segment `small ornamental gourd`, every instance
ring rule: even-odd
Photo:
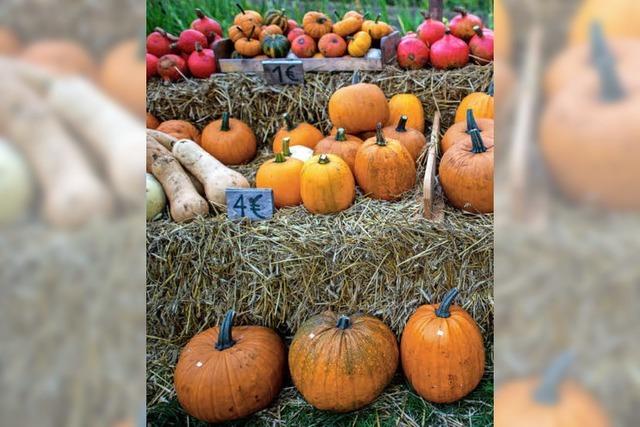
[[[256,188],[271,188],[273,191],[274,203],[277,208],[299,205],[302,201],[300,195],[300,173],[303,166],[303,162],[297,159],[290,157],[286,157],[282,152],[276,153],[274,159],[267,161],[261,165],[256,174]]]
[[[309,58],[313,57],[316,52],[316,44],[315,40],[311,37],[304,34],[297,37],[292,41],[291,50],[298,58]]]
[[[234,328],[232,324],[235,313],[232,309],[227,313],[221,326],[208,329],[194,336],[182,350],[175,369],[174,380],[178,401],[187,413],[200,420],[211,423],[218,423],[243,418],[267,407],[277,396],[282,386],[286,361],[286,350],[281,338],[271,329],[259,326],[240,326]]]
[[[321,154],[306,161],[301,172],[301,196],[304,206],[311,212],[315,214],[328,214],[340,212],[351,206],[355,198],[355,181],[348,164],[338,156],[330,154]]]
[[[203,131],[201,140],[203,148],[210,154],[225,165],[234,165],[245,164],[252,160],[255,156],[257,149],[256,137],[252,130],[242,121],[232,118],[228,112],[224,112],[221,119],[214,121],[207,125]]]
[[[395,94],[389,101],[388,105],[390,113],[389,119],[386,123],[387,126],[395,126],[403,115],[408,117],[406,125],[407,127],[415,129],[421,133],[424,133],[425,121],[425,115],[422,103],[418,97],[412,94]]]
[[[285,10],[284,9],[280,10],[275,10],[269,11],[265,14],[264,21],[263,20],[264,25],[277,25],[281,29],[283,33],[288,30],[288,18],[285,14]]]
[[[161,217],[166,207],[167,200],[163,189],[161,185],[153,175],[149,173],[146,173],[146,221],[152,221]],[[2,213],[0,213],[0,224],[5,223],[4,219]],[[0,150],[3,148],[0,145]]]
[[[308,319],[299,329],[293,339],[289,353],[289,364],[292,380],[306,401],[318,409],[337,412],[350,412],[366,406],[375,400],[389,383],[395,374],[398,363],[398,349],[396,339],[389,327],[375,317],[359,314],[349,316],[341,316],[329,311]]]
[[[197,128],[189,122],[182,120],[169,120],[159,124],[155,129],[159,131],[170,135],[179,140],[182,139],[188,139],[200,143],[201,141],[201,135]]]
[[[260,41],[253,38],[254,34],[256,30],[256,27],[252,27],[249,31],[246,36],[239,39],[234,44],[235,51],[244,56],[250,58],[254,57],[258,55],[262,52],[262,49]]]
[[[386,123],[389,117],[389,107],[385,96],[383,92],[377,85],[364,83],[360,83],[360,74],[357,70],[353,75],[351,85],[341,88],[333,93],[329,101],[328,110],[330,119],[334,126],[344,128],[348,134],[357,134],[376,129],[376,123]]]
[[[347,45],[344,39],[338,35],[334,33],[328,33],[321,37],[318,42],[318,49],[324,56],[328,58],[341,57],[345,55],[347,51]]]
[[[480,92],[473,92],[466,96],[460,103],[456,111],[455,120],[456,123],[466,120],[467,109],[472,109],[474,115],[477,119],[481,118],[494,119],[494,102],[493,91],[494,86],[492,83],[489,87],[488,93]]]
[[[373,40],[379,40],[393,32],[393,27],[386,23],[380,20],[382,14],[378,14],[375,20],[367,20],[363,22],[362,26],[362,30],[370,34]]]
[[[312,11],[306,13],[303,18],[303,28],[305,33],[309,35],[315,39],[320,39],[324,35],[330,33],[332,29],[332,22],[330,18],[321,12]]]
[[[442,157],[439,169],[440,181],[446,196],[451,205],[459,209],[474,213],[493,213],[493,188],[494,166],[493,146],[485,146],[479,131],[471,131],[471,141],[463,141],[453,144]]]
[[[414,187],[416,180],[416,171],[415,160],[406,148],[397,140],[385,138],[380,122],[377,128],[376,136],[365,141],[356,154],[354,170],[357,181],[363,192],[372,198],[386,200],[395,200]]]
[[[471,142],[471,133],[477,131],[481,133],[485,146],[494,146],[494,121],[491,119],[475,119],[472,109],[468,109],[466,121],[462,121],[454,124],[447,130],[440,142],[440,153],[444,154],[455,144],[461,142]]]
[[[283,33],[281,29],[281,28],[276,25],[271,25],[267,26],[263,26],[260,32],[259,39],[262,43],[266,37],[270,35],[282,35]]]
[[[423,133],[415,129],[407,127],[408,117],[403,115],[399,118],[397,126],[389,126],[384,128],[383,131],[385,138],[396,140],[400,142],[411,155],[415,162],[417,160],[427,144],[427,139]]]
[[[231,41],[235,43],[236,42],[241,39],[245,37],[245,35],[240,27],[236,25],[234,25],[228,28],[228,36]]]
[[[372,38],[367,32],[361,31],[355,34],[348,42],[348,52],[350,56],[355,57],[364,57],[370,49],[372,42]]]
[[[361,30],[364,20],[363,16],[358,13],[353,11],[349,16],[345,15],[341,21],[337,11],[336,10],[336,15],[339,21],[333,24],[333,32],[344,38],[353,34]]]
[[[495,412],[495,427],[509,427],[521,425],[523,414],[526,414],[527,425],[539,427],[555,427],[559,425],[563,427],[608,427],[612,424],[605,411],[593,396],[578,383],[570,379],[566,379],[566,374],[573,357],[572,353],[562,353],[549,367],[542,377],[531,377],[510,381],[502,385],[496,392],[494,404]]]
[[[284,35],[278,34],[274,34],[272,35],[268,35],[263,39],[262,46],[263,53],[272,58],[282,58],[286,57],[288,53],[291,46],[289,41]]]
[[[430,304],[419,307],[409,319],[402,334],[400,347],[402,368],[409,382],[419,395],[430,402],[441,403],[455,402],[470,393],[479,383],[484,373],[485,353],[481,332],[475,321],[465,310],[458,306],[451,306],[459,291],[453,288],[445,296],[441,304]]]
[[[274,137],[273,144],[273,149],[274,153],[282,151],[282,142],[284,138],[290,138],[290,147],[301,145],[314,149],[318,142],[323,139],[323,134],[315,127],[309,123],[303,122],[295,124],[287,112],[283,116],[286,125],[278,131]]]
[[[363,142],[360,138],[351,135],[347,135],[344,129],[340,127],[335,136],[331,135],[327,136],[316,145],[314,152],[316,155],[325,153],[338,155],[340,157],[348,164],[352,172],[354,171],[355,157],[358,150]]]
[[[244,10],[240,4],[236,3],[236,7],[240,10],[240,13],[235,16],[233,21],[234,25],[239,26],[241,30],[245,33],[249,33],[253,28],[260,28],[262,24],[262,16],[258,12],[251,10]]]

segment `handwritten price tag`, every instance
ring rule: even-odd
[[[304,83],[304,73],[302,61],[298,60],[267,60],[262,62],[265,80],[272,85],[299,85]]]
[[[273,215],[274,211],[273,192],[271,189],[247,189],[243,188],[233,189],[226,189],[227,214],[229,219],[237,219],[246,217],[253,221],[270,219]]]

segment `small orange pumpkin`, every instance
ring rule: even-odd
[[[332,22],[330,18],[326,15],[320,12],[310,11],[305,14],[302,22],[304,31],[309,35],[315,39],[320,39],[324,35],[330,33],[332,29]]]
[[[401,361],[404,372],[412,387],[427,401],[439,403],[450,403],[458,400],[470,393],[479,383],[484,373],[485,353],[482,335],[475,321],[465,310],[452,304],[459,291],[454,287],[445,296],[441,304],[424,305],[418,308],[407,322],[401,338]]]
[[[290,138],[290,146],[302,145],[314,149],[318,142],[323,139],[323,134],[317,128],[310,124],[305,122],[295,124],[287,112],[283,116],[286,125],[278,131],[274,137],[273,142],[273,153],[282,152],[282,142],[284,138]]]
[[[260,28],[262,24],[262,18],[261,14],[256,11],[252,10],[244,10],[237,2],[236,5],[240,10],[240,13],[235,16],[234,21],[234,25],[239,26],[244,33],[249,33],[251,29],[255,27]]]
[[[416,170],[415,161],[407,149],[397,140],[387,138],[383,135],[381,122],[377,128],[376,136],[365,141],[357,152],[354,167],[356,179],[359,185],[367,195],[375,199],[390,200],[395,200],[414,187],[416,180]]]
[[[344,38],[351,35],[356,33],[361,30],[364,19],[359,13],[352,11],[349,16],[345,15],[341,21],[338,14],[336,10],[336,15],[339,21],[333,24],[333,32]]]
[[[282,29],[277,25],[274,24],[266,26],[263,26],[260,33],[259,38],[260,41],[264,41],[265,37],[269,35],[282,35],[283,33]]]
[[[160,121],[154,116],[151,113],[147,112],[146,115],[146,128],[149,129],[156,129],[160,125]]]
[[[399,120],[401,116],[407,116],[408,120],[406,125],[411,128],[415,129],[424,134],[425,122],[425,118],[424,109],[422,103],[418,97],[412,94],[395,94],[389,101],[389,109],[390,113],[389,120],[386,122],[387,126],[394,126]]]
[[[187,413],[203,421],[217,423],[243,418],[268,406],[277,396],[281,388],[286,367],[286,350],[281,338],[271,329],[259,326],[243,326],[232,328],[233,318],[236,313],[232,310],[227,313],[221,326],[208,329],[194,336],[182,350],[176,366],[174,377],[175,388],[178,400]]]
[[[260,41],[253,38],[256,27],[252,27],[248,34],[245,37],[241,38],[234,43],[234,47],[237,52],[246,57],[254,57],[262,53],[262,47]]]
[[[303,166],[303,162],[297,159],[291,157],[287,157],[281,152],[277,152],[274,159],[267,161],[261,165],[256,174],[256,188],[271,188],[273,191],[274,203],[277,208],[299,205],[302,201],[300,194],[300,173]]]
[[[415,162],[418,158],[427,144],[427,140],[424,134],[415,129],[405,127],[409,118],[405,115],[402,115],[399,120],[397,126],[388,126],[383,129],[383,133],[386,138],[397,140],[404,146],[411,155]]]
[[[205,127],[202,134],[202,146],[207,152],[226,165],[236,165],[248,163],[254,158],[257,150],[256,137],[252,130],[243,122],[239,120],[231,118],[228,112],[224,112],[221,119],[212,122]]]
[[[494,107],[493,84],[490,84],[489,93],[479,92],[473,92],[466,96],[460,103],[456,111],[455,119],[455,123],[466,120],[466,113],[468,109],[472,109],[476,118],[485,118],[494,119]]]
[[[353,57],[364,57],[368,52],[371,46],[372,42],[372,38],[368,33],[363,31],[359,31],[354,35],[350,38],[348,45],[348,53]]]
[[[321,37],[318,43],[318,47],[320,52],[326,57],[330,58],[335,57],[341,57],[345,55],[347,50],[347,45],[344,39],[338,35],[334,33],[328,33]]]
[[[453,145],[459,142],[471,141],[471,132],[476,131],[481,132],[485,146],[494,146],[494,121],[491,119],[478,119],[476,122],[472,109],[467,109],[467,120],[456,123],[447,130],[440,142],[440,148],[441,154],[445,154]]]
[[[340,412],[353,411],[372,403],[390,382],[394,375],[398,364],[398,350],[396,338],[390,328],[375,317],[361,314],[350,316],[339,316],[332,312],[325,312],[311,318],[302,325],[294,337],[289,352],[289,364],[292,380],[307,402],[319,409]]]
[[[362,31],[369,33],[374,40],[379,40],[393,32],[393,27],[386,23],[380,20],[382,14],[378,14],[375,20],[367,20],[363,22],[362,27]]]
[[[338,156],[331,154],[321,154],[306,161],[301,172],[301,196],[304,206],[311,212],[315,214],[328,214],[340,212],[350,207],[355,199],[355,183],[353,175],[347,163]]]
[[[453,206],[459,209],[474,213],[493,213],[493,187],[494,167],[493,146],[488,147],[484,145],[480,132],[474,131],[471,134],[471,142],[467,141],[455,143],[442,157],[439,169],[440,179],[445,195]]]
[[[354,171],[355,157],[356,153],[362,144],[363,142],[360,138],[346,134],[344,128],[339,128],[335,136],[330,135],[321,140],[315,147],[314,154],[335,154],[342,158],[349,166],[352,172]]]
[[[228,36],[230,40],[234,43],[243,38],[245,38],[245,34],[244,33],[240,27],[236,25],[234,25],[228,28]]]
[[[157,126],[157,130],[172,136],[179,140],[182,139],[186,139],[191,140],[200,144],[201,140],[201,136],[199,131],[194,125],[187,121],[181,120],[170,120],[161,123]]]

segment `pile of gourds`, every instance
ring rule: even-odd
[[[377,318],[365,314],[341,315],[328,311],[308,319],[296,333],[287,352],[282,339],[271,329],[260,326],[233,326],[234,311],[228,311],[221,326],[208,329],[194,336],[182,350],[175,369],[174,381],[177,398],[186,412],[203,421],[217,423],[243,418],[268,406],[277,396],[282,387],[287,364],[294,385],[308,403],[319,409],[337,412],[350,412],[363,407],[374,401],[391,381],[400,362],[409,383],[425,400],[438,403],[451,403],[463,398],[478,385],[484,373],[485,357],[483,338],[478,325],[464,309],[453,304],[458,292],[455,288],[448,292],[440,304],[430,304],[419,307],[408,320],[398,346],[398,341],[389,327]]]

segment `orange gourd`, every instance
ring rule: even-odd
[[[330,18],[326,15],[320,12],[312,11],[308,12],[304,15],[302,25],[305,33],[309,35],[315,39],[320,39],[324,35],[330,33],[332,29],[332,22]]]
[[[345,55],[347,51],[347,45],[344,39],[338,35],[334,33],[328,33],[321,37],[318,43],[318,49],[325,57],[332,58],[337,57],[341,57]]]
[[[372,44],[372,40],[371,36],[367,33],[363,31],[356,32],[356,34],[349,38],[348,47],[348,53],[353,57],[362,57],[366,56]]]
[[[40,66],[53,73],[59,75],[78,75],[92,79],[96,77],[97,73],[96,64],[89,52],[75,41],[65,40],[41,40],[30,45],[21,53],[20,58],[29,63]]]
[[[234,25],[239,26],[244,33],[248,33],[254,28],[260,28],[262,24],[262,18],[261,14],[253,10],[244,10],[240,5],[236,3],[236,5],[239,9],[240,13],[235,16],[233,21]]]
[[[360,83],[360,75],[357,70],[353,75],[351,85],[338,89],[331,97],[329,101],[328,110],[330,119],[334,126],[344,128],[348,134],[358,134],[362,132],[374,130],[378,122],[387,123],[389,116],[389,108],[384,93],[377,85],[364,83]]]
[[[243,38],[245,38],[245,35],[241,28],[242,27],[236,26],[238,25],[234,25],[228,28],[228,36],[230,40],[234,43]]]
[[[360,138],[346,134],[344,128],[339,128],[335,136],[330,135],[326,137],[317,144],[314,151],[314,154],[334,154],[342,158],[349,166],[352,172],[354,171],[355,158],[357,150],[359,149],[363,142]]]
[[[15,55],[19,52],[21,45],[20,41],[14,32],[8,28],[4,27],[0,27],[0,55],[7,56],[11,56]]]
[[[176,366],[174,377],[175,388],[178,400],[187,413],[203,421],[214,423],[240,419],[267,407],[277,396],[282,386],[286,361],[286,350],[281,338],[271,329],[259,326],[246,326],[232,327],[234,311],[229,311],[220,327],[213,327],[194,336],[183,349]]]
[[[442,157],[439,168],[440,180],[445,194],[451,205],[459,209],[474,213],[493,213],[493,185],[494,167],[493,146],[485,146],[480,132],[471,132],[471,141],[459,142],[450,147]]]
[[[154,116],[151,113],[147,112],[146,115],[146,128],[151,129],[156,129],[160,125],[160,121]]]
[[[456,111],[455,119],[455,123],[466,120],[466,113],[468,109],[472,109],[476,118],[485,118],[494,119],[494,108],[493,83],[489,89],[489,93],[479,92],[473,92],[466,96],[460,103]]]
[[[384,128],[383,131],[385,138],[396,140],[400,142],[407,150],[411,155],[414,161],[418,159],[426,146],[427,140],[424,134],[417,130],[412,128],[407,128],[408,117],[403,114],[398,121],[397,126],[389,126]]]
[[[635,0],[611,0],[606,3],[594,0],[584,0],[578,10],[570,25],[569,32],[569,40],[572,45],[577,45],[582,44],[589,40],[590,32],[593,22],[597,22],[601,23],[607,36],[613,39],[638,39],[640,36],[640,4]]]
[[[259,37],[259,41],[264,41],[265,37],[269,35],[282,35],[283,33],[282,29],[277,25],[274,24],[262,27]]]
[[[494,121],[491,119],[478,119],[476,122],[472,109],[467,109],[467,117],[465,121],[456,123],[447,130],[440,142],[440,150],[441,154],[445,154],[453,145],[459,142],[471,142],[471,132],[476,131],[481,133],[485,146],[489,147],[494,145]]]
[[[157,130],[172,136],[178,140],[183,139],[191,140],[200,144],[201,140],[201,136],[199,131],[194,125],[187,121],[181,120],[171,120],[160,123],[156,128]]]
[[[257,149],[256,137],[252,130],[243,122],[239,120],[231,118],[228,112],[224,112],[220,120],[213,121],[204,128],[202,135],[202,147],[209,153],[225,165],[234,165],[245,164],[252,160],[255,156]]]
[[[241,38],[234,43],[234,47],[237,52],[242,55],[246,57],[254,57],[262,53],[262,47],[260,41],[253,38],[256,28],[257,27],[252,27],[246,36]]]
[[[105,91],[136,115],[140,116],[145,109],[146,101],[146,75],[145,46],[141,44],[138,40],[132,39],[119,44],[109,51],[104,60],[100,72],[100,81],[102,86]]]
[[[398,349],[396,339],[392,331],[381,321],[372,316],[357,314],[350,316],[339,316],[332,312],[325,312],[311,318],[302,325],[294,337],[289,352],[289,364],[292,380],[307,402],[319,409],[337,412],[349,412],[363,407],[374,401],[389,383],[394,376],[398,363]]]
[[[362,27],[362,31],[369,33],[374,40],[379,40],[393,32],[393,27],[386,23],[380,20],[382,14],[378,14],[375,20],[367,20],[363,22]]]
[[[304,206],[311,212],[317,214],[328,214],[340,212],[351,206],[355,197],[355,181],[348,164],[338,156],[330,154],[321,154],[306,161],[301,172],[301,196]]]
[[[356,154],[354,170],[358,184],[367,195],[375,199],[390,200],[398,199],[404,193],[412,189],[416,182],[416,170],[415,161],[407,149],[399,141],[384,137],[381,124],[379,122],[376,136],[365,141]]]
[[[284,138],[290,138],[290,146],[302,145],[314,149],[318,142],[323,139],[323,133],[311,124],[304,122],[295,124],[287,112],[283,116],[286,125],[278,131],[274,137],[273,144],[273,153],[282,152],[282,142]]]
[[[407,116],[408,120],[406,126],[417,130],[421,133],[424,133],[425,125],[425,118],[424,109],[422,103],[418,97],[412,94],[396,94],[388,101],[390,114],[389,119],[386,123],[387,126],[393,126],[397,124],[401,116]]]
[[[361,30],[364,20],[363,16],[356,12],[352,11],[348,16],[346,14],[341,21],[338,14],[336,10],[336,15],[339,21],[333,24],[333,32],[344,38],[351,35],[356,33]]]
[[[300,194],[300,173],[303,166],[303,162],[297,159],[290,157],[286,157],[282,152],[278,152],[274,159],[267,161],[261,165],[256,174],[256,188],[272,188],[274,197],[274,203],[277,208],[299,205],[302,201]]]
[[[400,347],[402,368],[411,386],[427,401],[439,403],[451,403],[463,398],[479,384],[484,372],[485,354],[482,336],[478,326],[471,316],[461,307],[451,305],[459,292],[454,287],[445,296],[441,304],[430,304],[419,307],[409,319],[402,334]]]

